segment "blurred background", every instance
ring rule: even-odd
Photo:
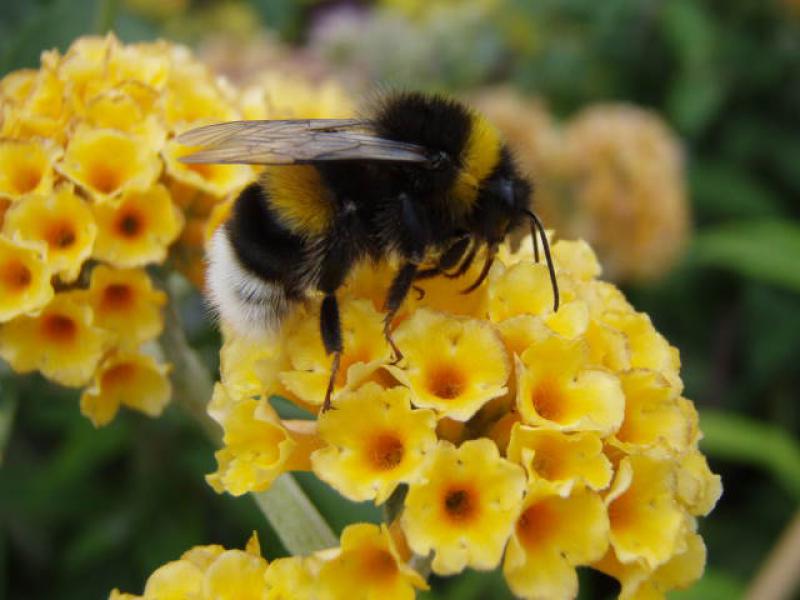
[[[706,576],[691,590],[672,594],[672,598],[742,598],[781,559],[800,564],[800,521],[790,528],[800,500],[800,223],[800,2],[793,0],[475,0],[462,1],[386,0],[376,2],[292,0],[1,0],[0,5],[0,77],[15,69],[37,67],[42,49],[67,47],[76,36],[112,30],[125,42],[163,38],[189,45],[218,73],[240,86],[269,77],[276,81],[275,102],[294,101],[280,92],[292,85],[326,86],[316,100],[341,95],[355,102],[379,85],[449,91],[478,104],[504,131],[537,184],[537,211],[563,237],[582,236],[594,244],[606,272],[681,353],[687,396],[697,403],[706,437],[702,445],[714,471],[722,475],[725,492],[715,511],[700,524],[709,552]],[[114,587],[138,592],[150,571],[196,544],[217,543],[239,548],[255,528],[270,559],[286,553],[249,497],[218,496],[202,480],[214,467],[212,449],[202,432],[173,406],[158,420],[127,412],[98,431],[78,412],[77,395],[37,377],[13,377],[0,363],[0,598],[102,598]],[[428,598],[510,598],[500,576],[472,573],[435,582]],[[337,531],[353,520],[380,517],[373,508],[349,504],[307,476],[300,479]],[[185,308],[192,341],[213,362],[220,340],[202,319],[197,295],[189,295]],[[607,598],[616,593],[613,581],[588,574],[581,587],[581,598]],[[798,597],[798,589],[782,584],[785,598]]]

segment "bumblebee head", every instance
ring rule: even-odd
[[[490,244],[498,244],[513,230],[528,220],[528,214],[533,188],[532,183],[519,173],[507,151],[504,151],[500,161],[490,176],[481,183],[476,210],[473,216],[473,232]]]

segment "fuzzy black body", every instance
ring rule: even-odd
[[[307,160],[303,166],[271,167],[275,169],[296,169],[290,179],[267,177],[245,189],[235,203],[231,218],[216,234],[211,254],[210,283],[212,301],[226,318],[226,303],[238,303],[237,311],[247,313],[246,318],[229,318],[250,331],[260,328],[275,329],[286,310],[314,289],[324,293],[320,328],[327,352],[334,353],[334,371],[342,348],[336,293],[355,263],[367,257],[376,260],[395,254],[402,264],[386,295],[387,338],[392,342],[388,326],[416,279],[443,274],[446,269],[464,273],[481,247],[487,247],[489,256],[510,230],[525,218],[532,190],[529,182],[519,175],[509,151],[491,126],[464,105],[439,96],[408,93],[390,95],[376,103],[369,120],[377,138],[424,147],[427,160],[416,162],[381,160]],[[312,190],[315,200],[300,208],[285,198],[296,190]],[[421,263],[436,260],[433,268],[421,269]],[[488,258],[480,278],[484,278],[492,261]],[[391,343],[397,357],[401,356],[399,349]]]

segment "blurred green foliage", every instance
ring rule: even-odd
[[[507,0],[486,24],[506,36],[508,62],[486,82],[507,79],[524,90],[545,97],[556,112],[564,116],[591,102],[626,100],[658,110],[685,140],[696,235],[683,263],[658,284],[625,290],[635,305],[651,315],[658,329],[681,350],[687,393],[700,407],[712,469],[722,474],[726,492],[713,515],[701,525],[710,552],[708,573],[695,588],[674,598],[737,598],[800,503],[800,404],[797,392],[800,387],[800,224],[800,12],[791,13],[786,2],[758,0]],[[249,498],[218,497],[202,480],[213,467],[212,447],[174,406],[158,421],[127,413],[97,432],[77,411],[77,393],[56,388],[35,377],[14,378],[0,370],[0,450],[4,459],[0,478],[0,598],[100,598],[114,586],[137,591],[152,568],[174,558],[193,544],[216,543],[240,547],[255,528],[269,557],[284,551]],[[36,67],[41,49],[67,46],[76,36],[98,30],[115,0],[32,0],[0,3],[0,76],[15,68]],[[254,11],[288,40],[299,41],[318,9],[309,2],[250,0]],[[508,594],[501,577],[471,573],[450,581],[437,581],[427,598],[502,598]],[[300,480],[338,531],[368,510],[345,502],[310,476]],[[131,12],[122,4],[113,16],[114,29],[125,42],[156,37],[162,25]],[[583,574],[582,598],[605,598],[616,589],[609,579]],[[216,337],[200,330],[194,340],[206,356],[215,354]]]

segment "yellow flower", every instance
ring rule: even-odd
[[[591,367],[588,360],[588,350],[584,340],[569,340],[551,332],[542,326],[537,334],[537,341],[526,350],[516,361],[517,391],[517,407],[524,421],[529,424],[568,431],[579,430],[591,430],[606,435],[615,431],[620,427],[624,414],[624,395],[618,379],[611,373]]]
[[[150,575],[146,583],[143,596],[145,600],[174,600],[201,599],[204,581],[203,572],[196,566],[187,560],[176,560],[168,563],[160,567]]]
[[[665,600],[667,591],[687,588],[701,577],[706,563],[706,549],[702,538],[691,529],[687,529],[678,551],[668,561],[652,571],[635,562],[627,564],[621,563],[617,558],[612,549],[598,562],[593,567],[617,579],[621,585],[620,600]]]
[[[163,317],[160,310],[167,301],[166,293],[153,288],[151,280],[144,270],[117,270],[105,265],[99,265],[93,269],[88,294],[89,302],[94,310],[95,324],[114,333],[119,343],[129,346],[137,346],[160,335],[163,326]]]
[[[547,267],[543,264],[537,264],[530,261],[524,261],[513,265],[494,277],[489,288],[489,316],[492,321],[497,322],[520,315],[526,314],[541,315],[553,312],[553,292]],[[569,292],[567,288],[560,286],[563,301],[569,300]],[[559,278],[560,284],[563,280]]]
[[[117,267],[125,268],[143,266],[150,263],[162,262],[166,256],[168,246],[177,238],[183,224],[183,218],[179,210],[172,204],[169,193],[163,185],[158,184],[144,191],[134,190],[127,193],[117,201],[94,205],[94,213],[99,229],[93,255],[97,259],[106,261]]]
[[[677,474],[677,492],[678,498],[690,514],[696,516],[704,516],[711,512],[722,494],[722,485],[720,476],[711,472],[706,459],[695,447],[685,456],[680,459],[680,467]]]
[[[51,270],[58,275],[66,282],[72,282],[77,278],[84,262],[91,253],[97,232],[97,228],[90,208],[74,191],[70,185],[63,185],[52,194],[46,196],[38,195],[29,196],[13,205],[6,215],[3,225],[3,233],[10,238],[28,244],[40,246]]]
[[[453,574],[468,566],[478,569],[492,569],[498,564],[520,509],[525,488],[525,476],[522,468],[500,457],[496,444],[484,438],[465,442],[458,448],[447,442],[440,442],[423,467],[418,480],[410,484],[401,521],[410,548],[417,554],[426,556],[432,549],[435,553],[432,564],[433,572],[443,575]]]
[[[380,367],[389,361],[391,352],[383,333],[383,318],[369,303],[359,299],[342,304],[341,317],[344,351],[341,357],[340,366],[334,386],[334,398],[344,390],[356,388],[367,379]],[[316,316],[303,318],[303,314],[299,311],[283,328],[288,366],[279,375],[281,382],[287,390],[309,405],[318,406],[323,403],[330,377],[331,357],[325,352],[319,333],[319,322]]]
[[[199,63],[189,62],[185,53],[181,54],[175,53],[164,96],[164,118],[169,126],[176,128],[202,121],[213,122],[231,121],[239,118],[238,112],[233,108],[232,100],[219,83],[213,80],[207,68]]]
[[[601,490],[607,487],[611,481],[613,470],[611,463],[603,452],[603,444],[599,436],[593,432],[564,433],[559,431],[533,428],[518,423],[513,426],[507,453],[509,459],[525,467],[531,480],[540,478],[550,483],[553,490],[563,496],[568,496],[575,485],[586,486],[593,490]]]
[[[107,333],[93,325],[92,309],[85,303],[85,291],[72,291],[57,294],[37,317],[21,316],[3,325],[0,329],[0,354],[17,372],[27,372],[37,369],[50,379],[65,386],[81,386],[89,381],[99,362],[108,343]]]
[[[165,147],[163,153],[167,173],[176,180],[193,187],[218,197],[237,192],[256,179],[256,172],[249,165],[203,164],[184,164],[178,159],[192,153],[194,149],[170,140]]]
[[[157,364],[152,357],[131,352],[118,352],[105,359],[95,374],[94,384],[82,393],[80,401],[81,412],[97,427],[105,425],[111,421],[122,405],[137,410],[153,417],[159,416],[170,399],[171,387],[167,374],[169,370],[167,366]]]
[[[32,249],[16,245],[0,235],[0,323],[8,321],[20,315],[33,313],[47,304],[53,297],[53,289],[50,283],[50,271],[48,265],[42,260],[37,252]]]
[[[148,114],[146,110],[158,95],[156,91],[144,85],[128,82],[127,84],[110,89],[94,97],[85,108],[84,122],[98,129],[112,129],[130,134],[141,140],[142,144],[157,151],[164,145],[167,133],[155,114]]]
[[[414,405],[436,410],[440,415],[462,421],[469,420],[487,401],[505,394],[510,370],[509,360],[500,337],[490,324],[476,319],[459,319],[421,308],[395,330],[394,340],[403,351],[405,367],[387,367],[398,380],[412,390]]]
[[[267,591],[265,600],[318,600],[318,576],[322,561],[315,557],[292,556],[285,558],[280,558],[270,563],[265,576],[265,582]]]
[[[61,150],[54,145],[42,141],[5,139],[0,141],[0,196],[16,200],[28,194],[48,194],[53,190],[54,176],[53,163],[61,156]]]
[[[517,595],[524,598],[573,598],[577,596],[578,582],[575,567],[592,563],[602,557],[609,543],[609,521],[603,501],[596,493],[584,488],[574,489],[570,495],[565,497],[559,496],[544,482],[533,480],[528,490],[505,556],[503,571],[511,589]]]
[[[258,554],[232,549],[221,553],[207,568],[204,575],[203,588],[203,597],[216,600],[261,600],[266,593],[265,575],[267,567],[267,561]]]
[[[319,416],[319,433],[329,445],[311,455],[314,472],[344,495],[354,501],[374,499],[377,504],[383,503],[400,483],[409,483],[416,475],[426,455],[436,444],[434,412],[427,410],[411,410],[409,391],[401,386],[386,390],[370,381],[357,390],[340,396],[334,403],[334,409]]]
[[[661,461],[639,455],[629,455],[622,459],[610,491],[605,499],[611,526],[611,543],[619,560],[624,563],[636,562],[651,570],[666,562],[678,550],[687,517],[676,501],[676,475],[673,463],[669,461]]]
[[[295,444],[287,431],[281,424],[276,413],[265,399],[255,400],[247,397],[235,400],[227,397],[228,393],[221,384],[217,384],[211,404],[217,406],[226,406],[225,410],[212,414],[224,429],[224,448],[214,453],[219,467],[216,472],[206,476],[208,483],[218,492],[226,491],[234,495],[267,489],[275,479],[282,473]]]
[[[71,136],[62,160],[57,166],[61,173],[90,193],[97,202],[104,203],[126,192],[150,187],[157,179],[161,170],[161,164],[155,149],[150,148],[147,140],[112,129],[96,129],[82,126]]]
[[[671,385],[663,376],[656,372],[640,369],[626,372],[620,376],[625,396],[625,417],[621,427],[610,442],[630,454],[646,453],[657,458],[667,458],[685,453],[692,441],[693,423],[684,406],[686,401],[680,397],[680,390]]]
[[[385,525],[380,526],[364,523],[347,526],[342,533],[340,549],[336,557],[324,563],[320,569],[318,583],[320,598],[327,600],[346,600],[353,597],[356,585],[358,597],[368,600],[412,600],[415,596],[415,589],[428,589],[424,579],[415,571],[403,562]]]

